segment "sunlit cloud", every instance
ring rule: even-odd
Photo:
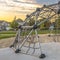
[[[5,16],[9,14],[16,16],[26,15],[29,14],[34,11],[37,7],[41,7],[41,5],[36,3],[36,0],[0,0],[0,15],[1,13],[0,17]],[[7,16],[7,18],[8,18],[8,17]],[[24,18],[24,17],[23,16],[23,18]]]
[[[36,3],[36,0],[14,0],[12,1],[20,2],[24,2],[27,3],[25,2],[32,3]]]
[[[29,10],[27,11],[32,10],[33,10],[40,5],[36,4],[29,4],[25,3],[23,4],[24,3],[19,3],[15,2],[12,0],[8,1],[10,0],[1,0],[0,3],[0,10],[4,10],[15,11],[15,10],[18,11],[18,10],[22,11],[25,10],[23,11],[27,10],[25,11]],[[36,1],[34,0],[18,0],[18,1],[27,2],[31,2],[31,3]],[[1,2],[2,2],[2,3],[1,4]],[[13,10],[13,8],[14,8],[14,9]],[[16,0],[16,1],[17,1],[17,0]]]

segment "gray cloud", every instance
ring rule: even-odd
[[[35,0],[25,0],[24,2],[23,1],[19,1],[19,0],[0,0],[0,8],[2,6],[2,8],[0,10],[2,11],[3,10],[3,11],[7,11],[7,12],[10,11],[11,12],[13,11],[13,12],[16,12],[16,13],[29,13],[36,8],[35,7],[34,8],[31,8],[32,7],[34,6],[32,4],[33,4],[33,2],[35,2]],[[25,8],[24,5],[27,4]],[[32,3],[30,2],[29,1],[32,1]],[[29,11],[27,11],[28,9]],[[29,6],[30,6],[30,9]],[[28,1],[28,2],[27,2]],[[35,3],[34,3],[35,4]],[[21,5],[22,4],[22,5]],[[30,5],[29,4],[30,4]],[[31,6],[30,6],[31,5]],[[6,9],[7,8],[7,9]]]

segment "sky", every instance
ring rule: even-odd
[[[57,2],[57,0],[0,0],[0,20],[5,20],[11,22],[14,18],[16,15],[16,18],[20,18],[24,20],[26,15],[31,13],[38,7],[42,7],[43,4],[52,4]]]
[[[35,0],[38,2],[36,3],[45,4],[52,4],[58,2],[60,0]]]

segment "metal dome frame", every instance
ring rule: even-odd
[[[43,7],[35,9],[37,10],[35,11],[29,15],[26,16],[26,19],[25,19],[23,24],[18,27],[18,29],[15,40],[11,46],[9,47],[13,48],[11,47],[15,48],[15,53],[21,53],[21,49],[24,45],[26,41],[27,42],[30,35],[31,35],[32,31],[35,31],[36,36],[36,40],[37,39],[39,44],[39,48],[38,49],[40,49],[41,55],[40,54],[39,58],[45,58],[46,56],[42,51],[39,39],[38,33],[37,32],[38,26],[45,22],[50,20],[50,19],[56,15],[58,15],[59,17],[60,13],[60,2],[58,2],[58,3],[50,5],[44,5]],[[28,34],[23,40],[20,44],[19,41],[21,40],[20,35],[23,29],[31,29],[31,30]],[[25,25],[28,20],[29,22],[32,16],[35,16],[35,24],[34,22],[33,26],[25,26]],[[46,19],[42,20],[44,21],[38,22],[37,23],[38,17],[45,18],[46,17]],[[30,43],[28,47],[29,48],[26,52],[26,53],[23,54],[27,54],[30,48],[32,49],[32,47],[30,47]],[[38,48],[35,48],[35,42],[34,45],[33,50],[34,48],[32,55],[34,54],[35,50],[36,49]],[[49,16],[47,18],[44,14],[46,14],[46,12],[51,12],[47,15]],[[58,8],[56,8],[57,5]],[[18,48],[15,47],[18,46]],[[53,14],[51,14],[52,12]],[[42,11],[43,11],[43,12],[42,13]],[[54,12],[55,13],[53,13],[53,12]],[[25,47],[26,47],[26,46],[25,45]],[[30,55],[30,54],[29,53],[29,55]]]

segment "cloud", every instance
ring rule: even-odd
[[[28,13],[30,10],[34,10],[36,8],[37,5],[36,4],[28,4],[27,2],[29,2],[29,3],[36,3],[36,1],[35,0],[0,0],[0,10],[9,10],[10,11],[11,10],[11,11],[15,11],[15,10],[18,11],[19,10],[23,12],[23,9],[24,11],[26,10]],[[14,9],[12,9],[13,7]],[[16,1],[19,1],[19,2]],[[19,3],[20,2],[20,3]],[[24,3],[24,4],[23,4]],[[28,11],[27,10],[28,10]]]
[[[40,5],[36,4],[36,1],[34,0],[0,0],[0,18],[2,15],[2,17],[7,15],[8,17],[8,13],[10,16],[10,14],[14,16],[18,16],[21,17],[22,15],[23,19],[26,14],[30,14],[32,12],[38,7],[40,7]]]
[[[35,3],[37,2],[34,0],[17,0],[23,2]]]
[[[36,0],[14,0],[12,1],[19,2],[23,2],[28,3],[26,2],[31,3],[36,3]]]

